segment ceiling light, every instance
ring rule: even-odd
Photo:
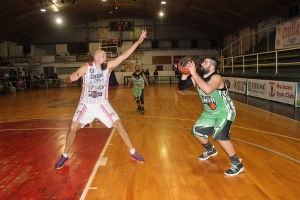
[[[59,18],[57,18],[56,21],[57,23],[61,23],[63,21]]]
[[[43,6],[42,8],[41,6],[40,11],[45,12],[46,10]]]
[[[166,1],[161,1],[161,4],[166,4]]]
[[[159,15],[162,16],[164,15],[163,12],[160,12]]]

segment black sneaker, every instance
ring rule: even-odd
[[[141,106],[138,106],[137,110],[136,108],[136,112],[142,111],[141,110]]]
[[[237,175],[245,170],[245,169],[241,162],[242,161],[240,158],[240,163],[237,163],[234,161],[231,162],[231,166],[229,170],[228,168],[228,170],[223,173],[228,176],[232,176]]]
[[[214,147],[213,145],[212,149],[213,150],[209,152],[207,151],[203,153],[203,154],[198,157],[199,160],[205,160],[209,158],[210,156],[214,156],[218,154],[218,152]]]
[[[142,114],[146,113],[145,112],[144,107],[142,107],[141,110]]]

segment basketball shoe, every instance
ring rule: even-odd
[[[141,106],[138,106],[137,110],[136,108],[136,112],[142,111],[141,110]]]
[[[213,150],[209,152],[207,151],[203,153],[203,154],[198,157],[199,160],[205,160],[212,156],[214,156],[218,154],[218,152],[213,145],[212,149]]]
[[[131,155],[131,159],[136,161],[140,163],[144,163],[145,161],[145,160],[142,156],[137,153],[137,151],[135,151],[135,153]]]
[[[58,161],[55,166],[56,169],[61,169],[64,165],[64,163],[69,159],[67,158],[62,155],[61,155],[60,159]]]
[[[145,112],[144,107],[142,107],[141,110],[142,114],[146,113]]]
[[[237,175],[245,170],[245,169],[241,162],[242,161],[240,158],[240,163],[237,163],[234,161],[231,162],[231,166],[229,170],[228,168],[228,170],[223,173],[228,176],[232,176]]]

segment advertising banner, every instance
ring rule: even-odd
[[[135,66],[137,65],[141,66],[141,61],[139,60],[126,60],[122,63],[123,65],[124,71],[127,72],[135,72]]]
[[[79,62],[86,62],[93,61],[93,56],[89,55],[76,55],[76,61]]]
[[[76,62],[76,56],[55,56],[55,62]]]
[[[227,86],[229,91],[235,92],[237,93],[246,94],[247,86],[247,79],[242,78],[228,77],[223,77],[224,80]]]
[[[300,83],[297,83],[296,96],[295,105],[296,107],[300,107]]]
[[[276,29],[275,49],[280,49],[289,48],[300,47],[300,19],[296,20],[293,20],[277,26]]]
[[[288,104],[295,105],[296,84],[297,83],[289,82],[276,81],[268,80],[264,80],[248,79],[247,82],[247,95],[261,98],[280,102]]]

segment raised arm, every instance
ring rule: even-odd
[[[111,71],[118,66],[132,54],[138,46],[139,45],[142,43],[147,36],[147,31],[145,30],[143,30],[141,35],[139,39],[128,49],[115,59],[107,62],[107,67],[109,71]]]

